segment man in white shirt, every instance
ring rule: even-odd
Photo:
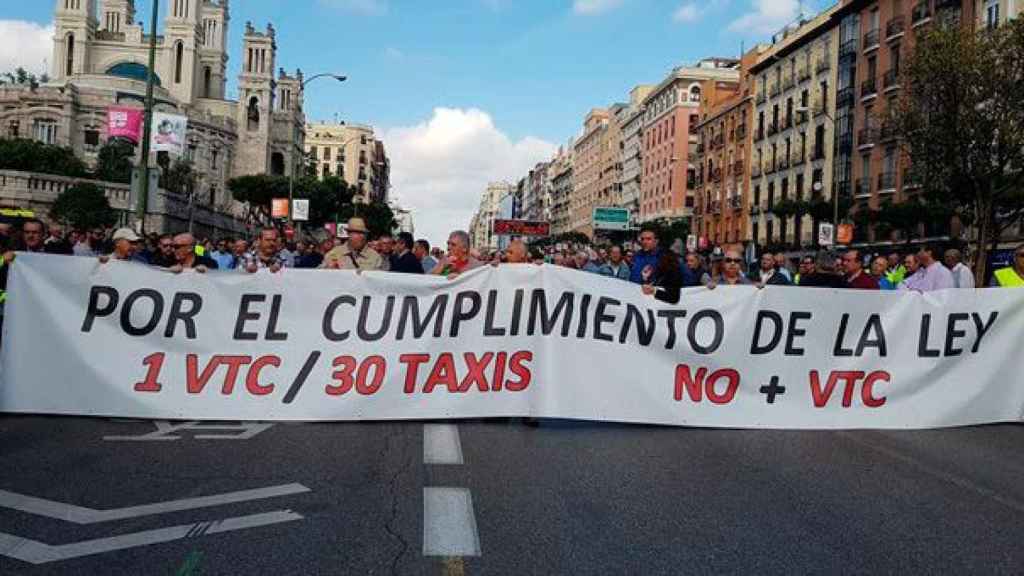
[[[960,251],[956,249],[950,249],[945,252],[944,259],[945,264],[951,272],[954,280],[954,284],[956,288],[972,289],[975,288],[974,276],[970,269],[962,263],[962,255]]]
[[[936,249],[931,246],[923,246],[917,254],[917,262],[921,265],[916,273],[901,284],[899,289],[926,292],[945,289],[953,289],[955,285],[952,273],[936,259]]]

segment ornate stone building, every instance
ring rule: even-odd
[[[242,69],[239,78],[239,100],[229,100],[226,94],[229,0],[169,0],[163,34],[156,37],[155,110],[189,117],[185,159],[191,161],[199,180],[193,201],[213,213],[241,216],[245,209],[232,199],[225,182],[233,176],[265,173],[288,174],[301,160],[305,137],[301,70],[292,76],[280,70],[275,77],[277,50],[273,26],[261,32],[248,23],[242,42]],[[0,137],[27,138],[68,147],[89,164],[94,163],[101,144],[106,141],[106,111],[111,105],[142,107],[145,99],[150,37],[135,20],[135,0],[71,0],[55,0],[55,28],[50,81],[35,89],[24,86],[0,86]],[[150,161],[167,168],[172,159],[163,154],[155,155]]]

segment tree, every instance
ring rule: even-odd
[[[1024,105],[1024,20],[1014,19],[995,29],[978,32],[958,27],[938,27],[921,36],[904,69],[905,94],[893,121],[911,165],[910,180],[921,184],[923,196],[930,202],[954,212],[964,223],[975,226],[977,235],[974,241],[976,282],[983,286],[989,243],[995,243],[1006,228],[1017,222],[1024,213]]]
[[[82,182],[68,188],[57,197],[50,210],[50,215],[54,220],[67,223],[76,229],[86,229],[111,226],[118,221],[118,212],[111,207],[102,188],[94,184]]]
[[[33,140],[21,139],[0,139],[0,169],[36,172],[71,177],[83,177],[87,175],[87,168],[84,162],[77,158],[71,149],[57,146],[44,144]]]
[[[352,215],[351,205],[355,189],[340,178],[328,177],[322,181],[313,176],[305,176],[294,179],[292,194],[294,198],[310,199],[310,226],[321,226],[325,223],[334,221],[336,216],[339,220],[346,219]],[[289,198],[289,179],[285,176],[263,175],[247,175],[229,180],[228,187],[237,201],[259,207],[269,214],[272,198]],[[345,210],[346,205],[350,208]]]
[[[130,183],[134,161],[134,146],[127,140],[119,138],[110,140],[100,148],[94,175],[96,179],[101,180],[120,183]]]
[[[189,196],[194,193],[197,183],[197,177],[191,161],[177,159],[169,169],[162,173],[160,181],[160,186],[167,191],[180,196]]]
[[[689,219],[683,218],[660,218],[644,223],[642,227],[654,231],[663,247],[669,247],[677,238],[685,242],[690,232],[690,224]]]
[[[39,84],[49,82],[50,78],[45,72],[39,78],[34,74],[30,73],[22,67],[18,67],[12,72],[7,72],[0,75],[0,85],[28,85],[33,90],[38,89]]]
[[[371,237],[377,237],[384,234],[391,234],[398,224],[390,207],[386,203],[376,202],[368,204],[354,204],[350,203],[341,207],[339,214],[339,221],[343,222],[354,216],[365,219]]]

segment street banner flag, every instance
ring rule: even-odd
[[[310,203],[308,199],[295,199],[293,202],[293,220],[298,221],[309,221],[309,211]]]
[[[108,108],[107,115],[107,129],[109,138],[113,138],[118,137],[127,139],[136,144],[141,141],[142,133],[142,127],[144,119],[144,112],[142,109],[126,107],[114,106]]]
[[[183,156],[186,138],[188,121],[187,117],[178,115],[153,112],[151,149],[155,152],[163,151],[176,156]]]
[[[271,217],[275,219],[284,219],[289,217],[289,200],[286,198],[273,198],[271,205]]]
[[[12,267],[0,357],[0,411],[180,420],[358,420],[532,417],[734,428],[846,429],[865,428],[912,429],[1023,421],[1024,289],[949,290],[926,293],[739,286],[685,288],[680,303],[672,306],[642,294],[639,286],[603,276],[547,265],[486,266],[455,278],[385,273],[286,269],[277,273],[185,272],[176,275],[138,264],[20,252]]]

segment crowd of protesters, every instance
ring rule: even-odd
[[[101,264],[116,260],[158,267],[177,274],[189,269],[202,274],[210,270],[252,273],[267,270],[274,274],[286,268],[351,270],[436,275],[452,278],[480,266],[527,263],[565,267],[637,284],[642,293],[668,303],[678,303],[683,288],[737,285],[817,287],[926,292],[943,289],[974,288],[974,277],[956,248],[941,252],[929,245],[910,253],[867,254],[853,248],[840,253],[824,251],[792,261],[781,254],[765,253],[748,267],[740,247],[726,247],[710,257],[684,250],[679,239],[666,249],[653,230],[645,229],[640,232],[635,250],[616,245],[599,248],[560,245],[537,249],[515,239],[502,250],[483,252],[472,249],[468,234],[462,231],[451,232],[444,250],[406,233],[379,236],[371,240],[369,230],[362,218],[352,218],[337,239],[322,229],[301,241],[290,241],[276,228],[265,228],[252,238],[198,239],[190,233],[138,236],[131,228],[76,230],[64,234],[60,226],[48,226],[36,219],[25,220],[19,228],[0,223],[0,304],[4,299],[8,269],[18,252],[36,252],[97,258]],[[1014,251],[1014,263],[995,272],[992,287],[1024,287],[1024,244]]]

